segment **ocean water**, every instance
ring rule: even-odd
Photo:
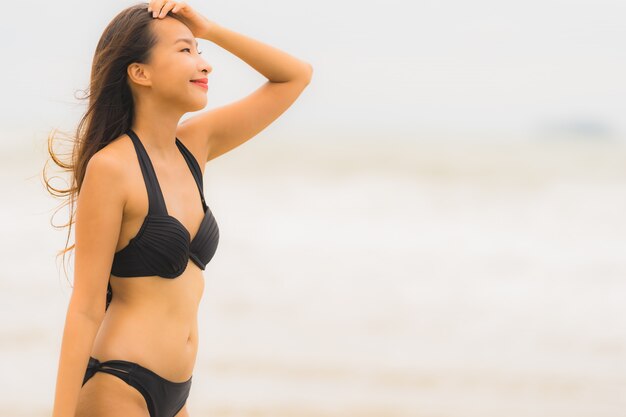
[[[577,141],[464,142],[460,141],[337,138],[321,141],[270,137],[262,135],[206,165],[205,196],[220,226],[221,238],[217,253],[205,271],[206,285],[199,313],[200,344],[188,408],[191,416],[354,417],[492,417],[626,416],[626,145]],[[39,178],[45,155],[45,145],[37,143],[26,151],[2,154],[1,252],[4,262],[1,274],[0,354],[2,358],[0,416],[50,416],[64,318],[71,291],[54,253],[64,246],[66,230],[56,231],[48,224],[57,201],[47,195]],[[56,224],[67,216],[57,215]]]

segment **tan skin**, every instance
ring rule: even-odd
[[[89,162],[77,205],[75,230],[76,236],[74,287],[70,301],[60,363],[70,363],[69,357],[79,355],[80,359],[63,368],[71,383],[58,379],[53,417],[69,417],[75,408],[75,417],[148,416],[145,400],[136,389],[113,375],[98,371],[81,389],[82,378],[89,355],[101,360],[121,359],[137,362],[171,381],[182,382],[192,376],[198,348],[197,313],[204,288],[203,272],[190,260],[183,274],[173,280],[154,276],[122,278],[109,274],[114,253],[124,248],[137,233],[148,211],[147,191],[132,142],[127,135],[122,135],[94,155]],[[249,140],[278,118],[298,97],[311,80],[312,66],[273,47],[209,21],[183,2],[155,0],[150,2],[158,39],[150,63],[129,65],[127,71],[136,105],[135,121],[132,128],[139,136],[154,166],[169,214],[180,221],[194,237],[204,216],[198,190],[190,170],[174,142],[177,137],[194,154],[203,171],[206,163]],[[224,106],[200,112],[180,123],[181,115],[203,109],[207,102],[207,91],[189,80],[208,77],[213,68],[200,56],[195,38],[206,39],[233,53],[269,80],[244,98]],[[105,315],[104,297],[109,279],[114,295]],[[181,17],[185,23],[165,15],[169,10]],[[190,416],[185,405],[175,417]],[[180,38],[190,39],[190,43],[174,41]]]

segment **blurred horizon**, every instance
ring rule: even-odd
[[[465,141],[491,134],[507,138],[531,138],[548,134],[561,133],[591,140],[623,140],[626,136],[626,83],[622,80],[626,69],[626,53],[621,44],[626,35],[622,17],[626,14],[626,3],[618,1],[584,1],[530,0],[520,4],[483,0],[469,3],[458,0],[410,3],[391,1],[384,4],[320,1],[302,8],[282,0],[263,2],[190,3],[213,21],[282,49],[314,65],[315,72],[311,87],[271,128],[297,137],[304,131],[323,135],[345,134],[360,135],[377,132],[416,141],[424,132]],[[94,4],[71,0],[58,3],[41,2],[11,3],[12,12],[29,16],[31,30],[24,32],[21,19],[8,19],[0,28],[0,33],[7,41],[2,46],[3,56],[10,57],[18,65],[5,65],[0,81],[4,93],[1,149],[19,147],[14,142],[35,130],[45,132],[53,128],[73,130],[85,107],[73,94],[88,87],[90,68],[95,46],[106,24],[123,8],[135,3],[119,0]],[[266,79],[235,56],[208,41],[199,39],[204,58],[214,67],[209,77],[208,109],[237,100],[261,85]]]

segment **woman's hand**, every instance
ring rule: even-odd
[[[167,14],[170,11],[176,15],[191,31],[194,37],[205,38],[213,23],[203,16],[194,10],[191,6],[184,2],[158,0],[151,0],[148,7],[148,11],[151,12],[154,18],[164,18]]]

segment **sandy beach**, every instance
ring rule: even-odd
[[[338,137],[330,139],[272,137],[269,133],[206,165],[204,193],[220,227],[220,245],[205,273],[206,285],[199,315],[200,345],[188,407],[191,417],[626,417],[626,237],[626,147],[623,142],[539,141],[469,143],[418,138],[364,139]],[[45,144],[27,137],[25,151],[2,155],[1,251],[4,262],[0,283],[3,296],[0,340],[1,372],[0,416],[45,417],[51,412],[64,317],[71,290],[54,253],[65,245],[66,230],[54,231],[48,221],[58,202],[47,195],[39,178],[45,155]],[[55,223],[65,222],[65,215],[58,214]]]

